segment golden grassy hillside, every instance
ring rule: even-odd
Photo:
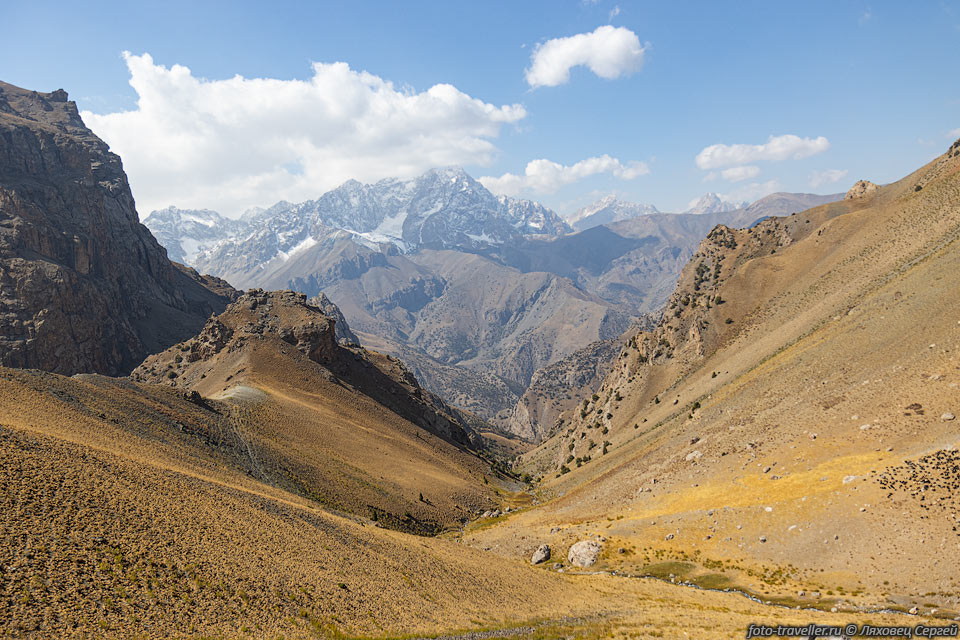
[[[368,519],[334,512],[293,487],[282,487],[263,453],[252,448],[258,422],[237,420],[250,400],[198,400],[175,388],[90,375],[69,378],[42,372],[0,369],[0,456],[0,638],[302,638],[435,633],[465,629],[516,629],[517,636],[590,637],[651,633],[658,637],[730,637],[757,619],[799,622],[838,620],[836,616],[767,608],[734,594],[704,593],[656,582],[599,576],[564,576],[439,538],[425,538],[383,528]],[[407,475],[415,478],[422,469],[408,466]]]
[[[213,402],[210,409],[199,407],[170,389],[95,376],[68,378],[43,373],[1,369],[0,399],[5,415],[0,431],[0,496],[0,638],[304,638],[433,633],[463,629],[515,629],[515,636],[564,637],[653,636],[722,638],[737,634],[757,619],[799,623],[839,621],[839,616],[768,608],[733,594],[700,592],[656,582],[597,576],[563,576],[438,538],[424,538],[376,527],[371,521],[333,514],[314,502],[251,477],[251,469],[238,468],[236,439],[216,429],[210,412],[228,412],[228,404]]]
[[[307,497],[330,508],[376,519],[380,524],[413,532],[431,533],[468,519],[478,510],[491,508],[497,477],[472,448],[471,435],[443,403],[422,389],[399,361],[355,346],[341,346],[335,341],[333,321],[308,304],[300,293],[251,291],[210,321],[198,336],[147,359],[132,375],[136,380],[164,384],[225,402],[233,415],[231,428],[243,442],[238,456],[257,479]]]
[[[542,541],[561,549],[590,532],[607,538],[603,567],[645,574],[672,573],[709,584],[741,586],[765,598],[852,610],[865,607],[917,608],[954,618],[960,609],[960,453],[960,428],[953,414],[960,414],[960,284],[960,144],[905,179],[861,196],[762,223],[749,230],[716,229],[685,270],[658,329],[627,342],[602,388],[584,402],[559,435],[525,457],[527,468],[546,477],[543,506],[467,536],[470,543],[524,556]],[[525,544],[517,541],[518,530],[527,533]]]

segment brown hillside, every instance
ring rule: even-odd
[[[507,544],[520,528],[559,548],[586,530],[603,530],[613,546],[636,547],[638,554],[609,558],[608,567],[656,573],[657,560],[686,561],[682,574],[723,573],[723,579],[769,597],[805,591],[804,602],[839,602],[839,606],[929,606],[956,612],[960,607],[960,585],[955,568],[960,554],[960,462],[955,458],[960,436],[954,414],[960,413],[958,273],[960,257],[960,141],[945,154],[905,179],[859,197],[764,222],[750,230],[714,229],[685,270],[659,327],[626,344],[601,389],[582,403],[578,421],[526,457],[528,470],[549,477],[546,506],[471,538],[481,545],[500,544],[505,553],[529,553],[523,545]]]
[[[477,509],[490,507],[486,483],[489,466],[470,450],[480,440],[451,409],[423,389],[398,360],[352,345],[340,345],[335,338],[335,321],[307,302],[303,293],[250,291],[209,322],[198,336],[147,359],[132,375],[136,380],[170,385],[231,404],[238,415],[236,428],[242,432],[258,465],[258,478],[334,507],[369,517],[377,517],[392,526],[425,533],[467,518]]]
[[[272,469],[252,444],[255,433],[237,400],[194,402],[177,389],[89,375],[67,378],[53,374],[0,368],[0,562],[0,636],[20,638],[306,638],[435,634],[465,629],[515,629],[514,636],[571,637],[634,636],[651,632],[663,638],[725,638],[741,634],[748,624],[760,619],[795,624],[848,622],[830,614],[771,609],[735,594],[702,592],[658,582],[593,575],[559,575],[444,539],[419,537],[378,527],[368,519],[337,515],[309,498],[262,480]],[[414,475],[431,469],[421,462],[406,469]],[[889,616],[871,616],[871,620],[893,622]]]

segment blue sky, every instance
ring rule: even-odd
[[[900,178],[944,150],[960,133],[960,2],[638,2],[601,0],[594,2],[323,2],[5,3],[0,15],[7,28],[0,42],[0,80],[39,90],[67,89],[91,126],[123,156],[142,215],[159,206],[212,207],[234,216],[247,207],[315,197],[350,176],[368,181],[392,175],[411,176],[431,164],[460,164],[495,190],[537,199],[565,214],[609,193],[676,212],[707,190],[750,201],[771,190],[841,192],[860,177],[883,183]],[[569,81],[537,86],[527,75],[539,50],[545,70],[569,67]],[[588,67],[609,49],[615,60],[605,79]],[[726,145],[709,162],[697,156],[712,145]],[[433,85],[452,85],[446,92],[430,93]],[[135,73],[140,93],[129,84]]]

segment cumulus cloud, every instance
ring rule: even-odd
[[[624,180],[630,180],[649,173],[648,164],[641,162],[632,162],[625,165],[617,159],[606,155],[588,158],[567,166],[545,159],[533,160],[527,164],[523,175],[506,173],[499,177],[487,176],[479,178],[480,182],[491,191],[498,194],[514,196],[525,194],[547,194],[555,192],[564,186],[588,177],[599,174],[609,174]]]
[[[954,138],[956,137],[960,137],[960,128],[956,128],[948,132],[948,137]]]
[[[617,5],[609,12],[608,16],[611,21],[614,17],[618,16],[621,12],[620,6],[618,5]]]
[[[470,96],[448,84],[439,84],[421,92],[398,88],[378,76],[353,70],[345,63],[314,63],[310,80],[249,79],[239,76],[219,81],[195,77],[186,66],[164,67],[155,63],[149,54],[135,55],[125,52],[124,56],[138,100],[136,110],[109,114],[81,113],[88,125],[122,156],[141,213],[172,204],[183,207],[210,207],[231,216],[252,205],[269,205],[281,199],[298,200],[313,198],[351,178],[370,182],[387,176],[410,177],[436,166],[491,163],[496,150],[493,142],[503,125],[517,122],[527,115],[521,104],[495,106]]]
[[[809,183],[810,187],[815,188],[828,184],[836,183],[848,175],[848,170],[830,169],[831,170],[815,171],[809,176]]]
[[[737,182],[756,177],[760,172],[760,168],[752,165],[742,166],[734,167],[720,171],[720,176],[725,180],[732,182]]]
[[[643,63],[645,50],[636,34],[627,28],[604,25],[591,32],[549,40],[536,47],[531,57],[531,65],[526,71],[526,80],[531,87],[558,86],[569,81],[571,68],[584,65],[601,78],[612,79],[639,71]]]
[[[822,136],[815,138],[803,138],[790,134],[779,136],[770,136],[766,143],[757,145],[743,144],[726,145],[717,144],[706,147],[696,157],[696,165],[702,169],[714,169],[763,161],[782,161],[790,158],[801,159],[824,152],[830,148],[829,140]]]

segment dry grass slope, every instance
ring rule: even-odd
[[[625,548],[606,557],[606,568],[657,574],[665,561],[686,563],[667,572],[740,586],[767,598],[789,598],[820,606],[918,608],[954,617],[960,609],[960,587],[955,568],[960,549],[956,447],[960,447],[960,431],[951,415],[960,413],[960,313],[956,306],[960,258],[960,160],[956,144],[947,154],[900,181],[863,196],[762,223],[750,231],[718,228],[704,243],[684,273],[659,328],[625,345],[604,385],[581,405],[584,413],[526,459],[529,468],[552,478],[542,492],[551,502],[468,538],[472,543],[492,547],[509,556],[527,553],[544,541],[560,549],[588,533],[603,533],[608,549]]]

